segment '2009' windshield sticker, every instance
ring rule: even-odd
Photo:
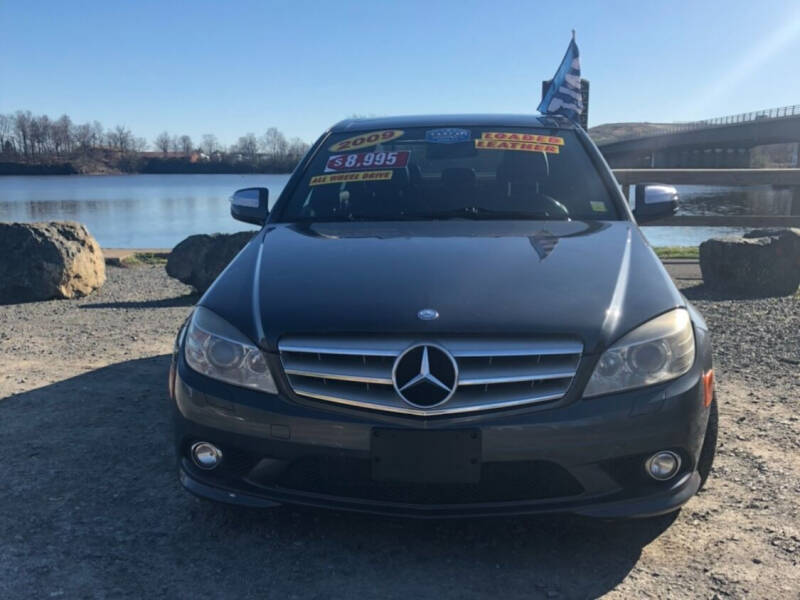
[[[550,136],[535,134],[508,132],[484,132],[480,139],[488,140],[511,141],[533,143],[562,146],[564,145],[564,138],[556,136]]]
[[[407,166],[410,152],[406,151],[380,151],[374,152],[343,154],[332,155],[328,158],[324,173],[365,169],[396,168],[403,168]]]
[[[373,146],[399,138],[404,134],[404,130],[383,130],[372,132],[359,134],[350,138],[345,139],[338,142],[329,147],[329,151],[334,152],[341,152],[347,150],[353,150]]]
[[[323,175],[313,176],[309,182],[309,186],[365,181],[384,181],[392,179],[393,170],[383,170],[381,171],[369,171],[355,172],[335,173]]]
[[[430,143],[445,144],[449,144],[467,142],[471,139],[471,134],[469,130],[458,128],[441,128],[437,129],[429,130],[425,132],[425,141]]]

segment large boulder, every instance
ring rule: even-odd
[[[105,266],[102,252],[97,242],[83,225],[73,222],[50,222],[46,223],[0,223],[0,303],[10,303],[56,299],[64,299],[85,296],[102,286],[106,278]]]
[[[251,231],[232,234],[201,234],[189,236],[178,244],[172,251],[168,258],[166,268],[168,275],[194,287],[199,292],[204,292],[242,248],[248,243],[255,233]]]
[[[785,296],[794,294],[800,284],[800,229],[790,228],[774,230],[754,230],[741,237],[724,238],[707,240],[701,244],[699,249],[700,265],[704,282],[711,289],[750,297]]]

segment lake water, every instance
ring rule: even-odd
[[[234,190],[247,187],[268,187],[271,201],[276,200],[290,175],[176,175],[67,176],[0,176],[0,221],[26,221],[72,220],[84,223],[103,248],[171,248],[190,234],[222,232],[229,233],[255,228],[231,218],[228,199]]]
[[[109,248],[171,248],[187,236],[196,233],[235,232],[254,228],[230,218],[228,198],[235,189],[246,187],[268,187],[271,202],[276,199],[288,180],[288,175],[177,175],[160,175],[0,177],[0,221],[23,221],[72,220],[84,223],[102,246]],[[775,190],[768,186],[737,188],[680,186],[681,204],[680,214],[786,214],[791,196],[789,190]],[[643,231],[653,245],[696,245],[709,237],[742,233],[736,228],[644,227]]]

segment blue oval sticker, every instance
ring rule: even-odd
[[[425,140],[430,143],[449,144],[466,142],[470,141],[471,137],[470,131],[462,128],[440,128],[438,129],[428,130],[425,134]]]

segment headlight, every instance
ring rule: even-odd
[[[264,353],[259,349],[245,336],[229,323],[211,311],[202,307],[196,307],[186,333],[184,350],[186,362],[194,370],[209,377],[239,386],[255,389],[274,394],[278,392],[269,369]]]
[[[684,374],[693,366],[695,355],[695,347],[693,329],[688,312],[684,309],[677,309],[660,316],[642,325],[626,335],[610,348],[604,352],[597,364],[584,392],[584,397],[593,396],[650,385],[669,380]]]

